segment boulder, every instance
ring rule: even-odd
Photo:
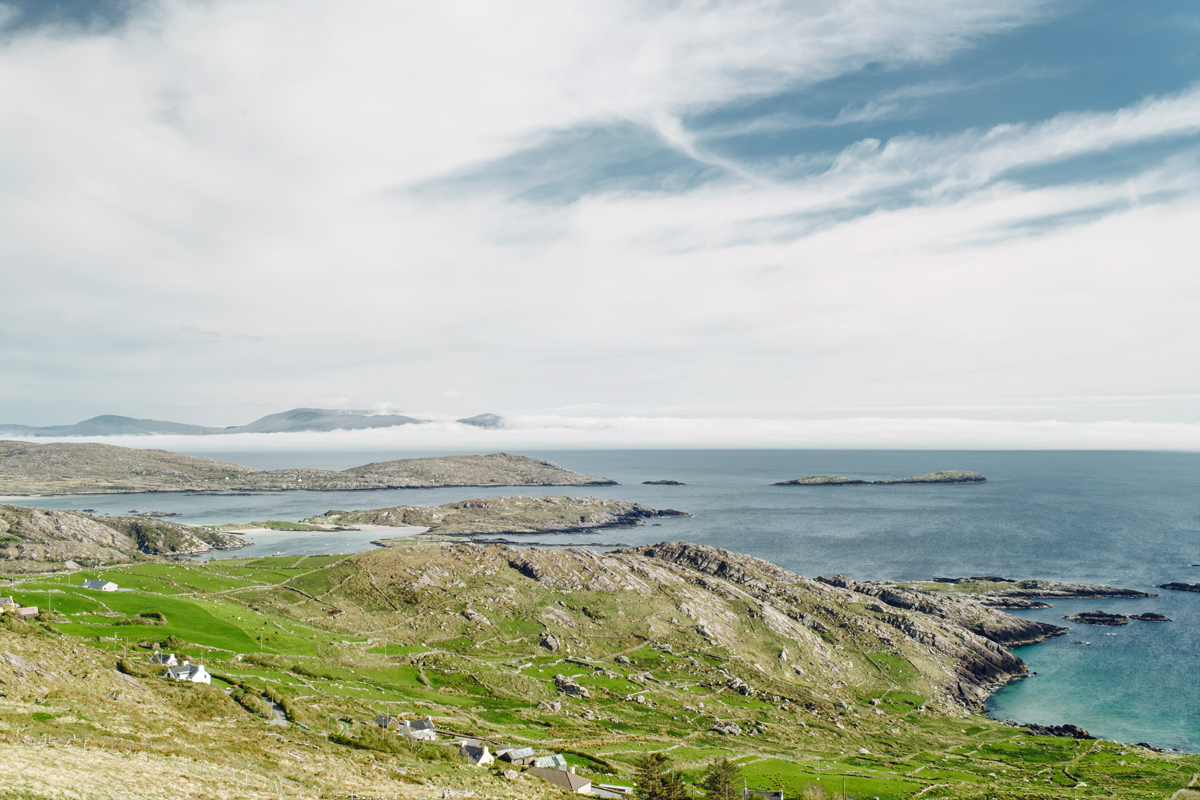
[[[556,687],[559,691],[570,696],[585,699],[590,699],[590,693],[588,689],[582,686],[575,681],[562,674],[556,674],[553,679]]]

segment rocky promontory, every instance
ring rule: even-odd
[[[642,481],[643,485],[652,485],[675,486],[683,486],[687,484],[674,480],[665,479],[663,480],[656,480]]]
[[[948,470],[900,479],[887,479],[871,481],[840,476],[832,476],[828,475],[812,476],[774,483],[775,486],[828,486],[873,485],[926,484],[948,484],[985,483],[987,478],[977,473],[960,470]]]
[[[1039,600],[1107,598],[1149,598],[1157,595],[1136,590],[1101,585],[1064,583],[1042,580],[1013,580],[996,576],[979,576],[972,578],[955,578],[939,577],[930,582],[917,582],[908,585],[940,592],[969,594],[986,604],[999,608],[1041,608],[1048,607],[1043,603],[1031,602]]]
[[[8,572],[33,573],[57,570],[68,564],[124,563],[150,556],[178,556],[241,548],[247,543],[239,536],[206,528],[137,517],[105,518],[64,511],[0,505],[0,559]]]
[[[478,498],[435,506],[403,506],[357,511],[328,511],[324,515],[308,518],[305,522],[323,525],[352,525],[415,526],[428,527],[430,533],[451,536],[472,536],[482,534],[535,534],[588,533],[608,528],[636,526],[647,519],[659,517],[687,517],[692,515],[671,509],[658,510],[633,502],[593,497],[578,498],[555,496],[537,498],[518,496]]]

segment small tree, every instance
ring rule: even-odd
[[[649,753],[641,758],[638,768],[638,785],[635,797],[639,800],[688,800],[688,796],[682,780],[682,776],[677,773],[664,776],[663,771],[669,763],[670,759],[661,753]]]
[[[702,785],[706,793],[706,797],[716,800],[729,800],[740,797],[738,785],[741,779],[740,768],[724,757],[719,761],[714,761],[708,766],[702,781]]]

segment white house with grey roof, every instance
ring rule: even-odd
[[[204,667],[203,665],[193,665],[186,661],[183,665],[167,669],[167,676],[174,680],[186,681],[196,683],[211,684],[211,676]]]
[[[431,718],[428,716],[422,719],[408,721],[404,721],[400,727],[399,733],[412,739],[426,741],[433,741],[437,739],[437,736],[434,724]]]
[[[105,580],[94,580],[88,579],[79,584],[78,587],[101,591],[117,591],[119,587],[116,583]]]

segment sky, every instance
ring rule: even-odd
[[[272,0],[0,0],[0,423],[63,425],[103,413],[227,426],[298,406],[378,410],[446,420],[492,411],[514,422],[504,441],[587,446],[994,446],[1200,449],[1200,4],[1190,0],[969,3],[954,1],[673,2],[558,0],[499,3]],[[420,445],[470,443],[442,425]]]

